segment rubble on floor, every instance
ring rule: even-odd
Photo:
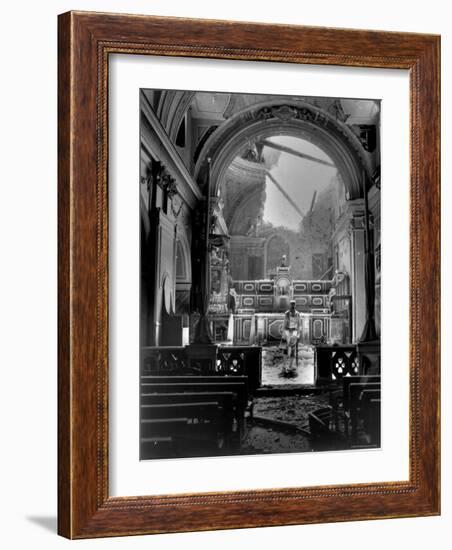
[[[318,409],[328,405],[329,396],[325,393],[314,393],[304,395],[283,395],[275,397],[259,397],[254,400],[253,412],[254,416],[266,418],[290,423],[301,429],[308,430],[309,425],[308,420],[308,414]]]

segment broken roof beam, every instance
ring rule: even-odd
[[[277,188],[286,199],[302,218],[305,217],[303,213],[294,201],[283,188],[281,185],[267,169],[267,172],[266,172],[268,176],[275,185]]]
[[[300,152],[290,147],[283,145],[275,143],[266,139],[262,139],[260,143],[266,146],[280,151],[303,159],[308,160],[327,166],[335,168],[336,166],[332,163],[328,161]]]

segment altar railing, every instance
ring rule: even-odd
[[[209,345],[209,356],[211,360],[207,368],[198,368],[195,362],[191,361],[191,355],[187,346],[173,347],[158,346],[154,347],[142,347],[141,352],[141,363],[142,367],[141,374],[164,375],[204,375],[208,374],[222,376],[248,376],[249,391],[253,391],[261,386],[262,376],[262,348],[258,346],[214,346],[214,351]]]

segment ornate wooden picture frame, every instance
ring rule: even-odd
[[[67,538],[79,538],[283,525],[434,515],[440,514],[440,191],[440,37],[432,35],[185,19],[82,12],[70,12],[59,16],[58,195],[59,220],[58,267],[59,314],[58,319],[58,454],[58,532]],[[108,479],[109,447],[108,266],[108,96],[109,56],[113,54],[173,56],[409,70],[410,77],[410,367],[409,481],[205,493],[110,497]]]

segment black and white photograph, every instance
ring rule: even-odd
[[[379,100],[144,89],[140,90],[140,233],[140,459],[262,454],[380,448],[380,104]]]

